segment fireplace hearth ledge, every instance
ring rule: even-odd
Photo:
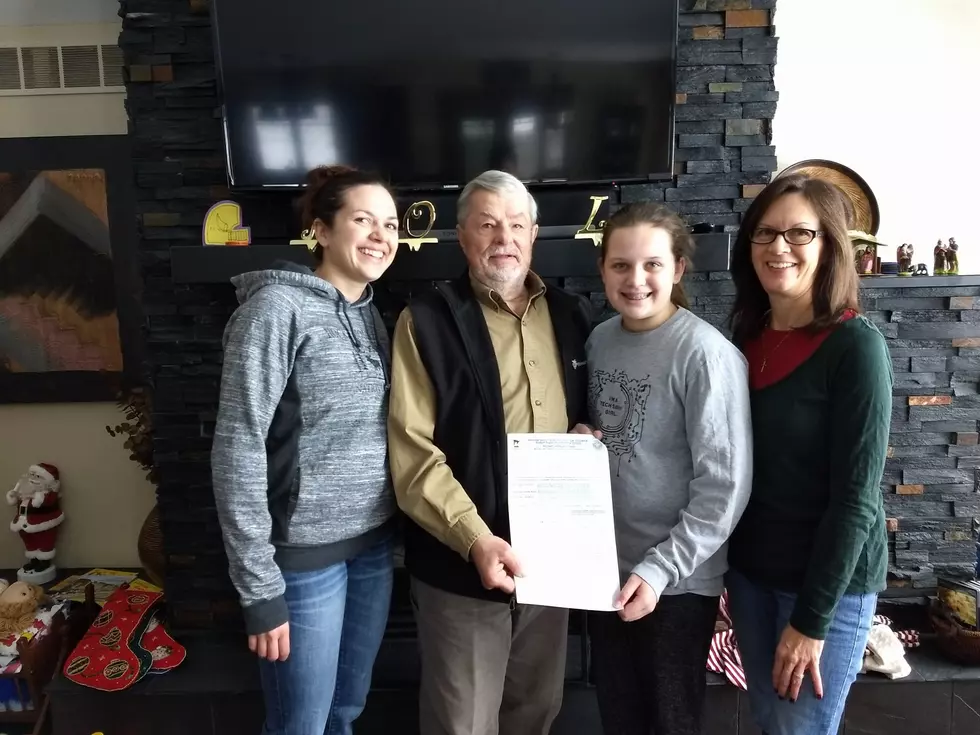
[[[59,674],[49,688],[54,735],[99,732],[179,733],[186,735],[248,735],[259,731],[263,712],[255,656],[248,651],[241,636],[201,634],[183,638],[189,654],[183,666],[165,675],[147,677],[122,693],[102,693],[72,683]],[[907,658],[914,671],[905,679],[891,681],[880,675],[861,675],[848,703],[847,725],[862,733],[884,733],[889,722],[880,719],[882,712],[902,713],[915,707],[932,709],[936,725],[925,731],[946,735],[966,735],[980,720],[962,720],[980,699],[980,667],[962,667],[942,659],[927,638],[921,648],[908,651]],[[398,730],[399,735],[416,735],[416,687],[411,684],[403,686],[375,686],[356,731],[360,735],[390,734],[394,722],[413,724]],[[707,698],[705,735],[754,734],[750,724],[744,694],[718,676],[707,672],[709,687]],[[568,682],[565,689],[565,703],[551,735],[584,735],[600,731],[594,688],[583,683]],[[950,703],[960,700],[966,708],[959,719],[956,710],[950,715]],[[132,729],[142,721],[147,729]]]

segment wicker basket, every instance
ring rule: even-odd
[[[929,607],[929,616],[936,634],[937,646],[945,657],[962,664],[972,666],[980,665],[980,632],[964,629],[961,624],[950,616],[936,599]]]

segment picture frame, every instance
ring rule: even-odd
[[[121,391],[142,384],[144,351],[135,192],[131,144],[126,134],[0,139],[0,404],[116,401]]]

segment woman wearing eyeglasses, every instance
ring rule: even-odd
[[[859,312],[858,281],[848,230],[851,207],[841,191],[831,184],[799,175],[776,179],[758,196],[746,214],[734,248],[732,272],[737,294],[731,320],[734,340],[748,359],[753,420],[754,476],[750,502],[730,542],[727,582],[734,628],[747,679],[752,715],[766,735],[831,735],[837,732],[850,686],[859,671],[879,592],[886,586],[887,541],[880,485],[887,451],[891,406],[892,370],[884,336]]]

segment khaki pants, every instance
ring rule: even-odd
[[[565,668],[568,624],[567,609],[519,605],[513,610],[506,604],[469,598],[442,591],[412,578],[411,586],[421,654],[420,735],[547,735],[561,706]]]

